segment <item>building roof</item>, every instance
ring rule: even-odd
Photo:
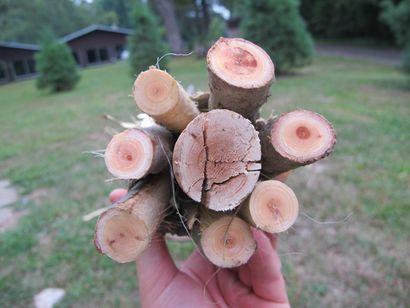
[[[94,31],[101,31],[115,33],[123,34],[128,35],[132,33],[131,29],[116,27],[117,26],[96,25],[92,25],[77,31],[71,33],[59,39],[60,41],[65,43],[85,35]]]
[[[30,50],[35,51],[39,51],[40,49],[39,45],[20,43],[14,42],[10,42],[0,41],[0,47],[17,49]]]

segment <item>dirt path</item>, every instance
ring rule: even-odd
[[[339,56],[346,57],[354,59],[366,60],[377,63],[396,66],[400,65],[401,61],[400,54],[399,50],[392,48],[376,48],[360,47],[345,45],[330,44],[318,43],[316,46],[316,52],[320,55],[324,55]]]

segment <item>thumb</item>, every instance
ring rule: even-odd
[[[146,303],[148,304],[157,298],[170,283],[178,272],[178,270],[173,261],[170,255],[163,238],[154,238],[151,243],[151,246],[146,249],[139,257],[136,262],[140,293],[142,303]]]

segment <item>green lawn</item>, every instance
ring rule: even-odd
[[[300,218],[292,231],[281,236],[280,248],[291,301],[295,307],[364,307],[404,307],[410,295],[410,259],[408,248],[410,229],[410,141],[410,81],[395,68],[339,58],[319,57],[313,64],[289,76],[279,77],[273,87],[270,102],[264,107],[263,114],[268,117],[272,110],[283,112],[298,108],[310,109],[321,113],[334,123],[338,134],[336,150],[331,157],[314,165],[297,170],[289,179],[289,185],[295,189],[302,206]],[[47,287],[62,287],[68,292],[58,307],[110,307],[114,306],[131,307],[139,303],[133,264],[119,265],[96,253],[92,243],[95,221],[83,222],[81,216],[108,204],[108,192],[122,183],[104,183],[110,176],[105,169],[103,161],[82,152],[104,148],[109,139],[105,127],[119,128],[102,120],[102,114],[107,113],[124,120],[137,111],[130,95],[132,83],[126,62],[83,71],[79,86],[72,92],[54,95],[35,89],[33,80],[0,86],[0,179],[10,179],[24,197],[12,206],[18,211],[29,210],[29,215],[23,217],[16,228],[0,235],[0,307],[27,307],[36,293]],[[198,88],[207,89],[205,60],[175,59],[171,64],[171,73],[186,86],[192,83]],[[174,244],[172,248],[176,256],[180,258],[188,253],[191,245]],[[334,224],[319,224],[306,216],[322,221],[340,220],[352,213],[349,220]]]

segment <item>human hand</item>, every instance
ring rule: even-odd
[[[192,254],[178,269],[170,255],[163,238],[157,238],[153,240],[151,245],[136,261],[140,295],[142,307],[263,307],[290,307],[287,295],[285,282],[281,270],[281,263],[276,251],[277,237],[254,229],[254,237],[257,243],[257,249],[255,253],[245,265],[232,269],[219,269],[211,263],[196,250]],[[114,197],[110,193],[110,201],[115,202],[125,195],[126,189],[121,192],[117,191]]]

